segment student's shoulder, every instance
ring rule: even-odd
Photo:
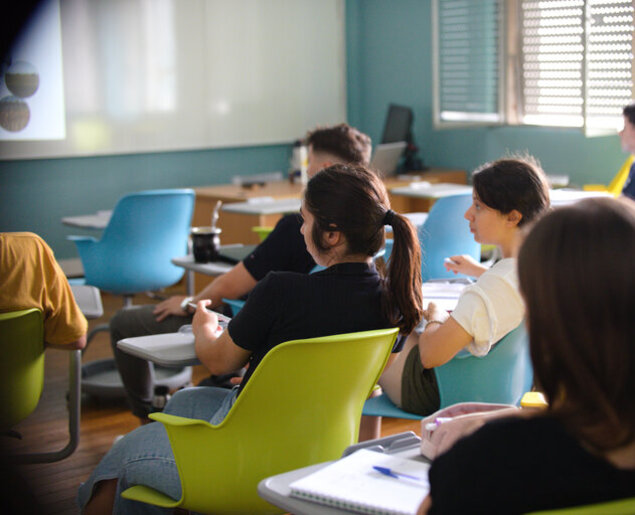
[[[558,424],[552,418],[541,416],[528,417],[524,416],[512,416],[503,418],[491,420],[472,434],[458,441],[448,454],[471,456],[479,454],[490,455],[500,453],[504,455],[509,452],[516,452],[525,447],[526,443],[539,441],[546,437],[552,438],[554,434],[561,432]]]
[[[45,253],[52,256],[53,252],[52,250],[43,238],[36,234],[31,232],[6,232],[4,233],[0,233],[0,241],[4,249],[12,249],[17,252],[29,254],[34,252]]]
[[[289,285],[310,283],[312,279],[309,274],[290,271],[269,271],[262,282],[265,284],[285,285]]]
[[[299,228],[302,224],[302,218],[299,213],[291,213],[283,216],[277,223],[274,230],[286,230]]]
[[[479,288],[485,291],[495,290],[505,285],[511,286],[515,291],[518,287],[517,262],[516,258],[506,258],[499,261],[481,275],[473,285],[466,287],[466,291],[473,289],[478,290]]]

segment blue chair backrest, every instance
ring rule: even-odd
[[[480,244],[476,242],[469,229],[469,223],[463,216],[472,203],[472,193],[467,193],[440,198],[433,205],[428,216],[418,232],[422,253],[422,278],[424,282],[431,279],[458,277],[452,272],[446,270],[443,263],[445,258],[453,255],[468,254],[478,261],[480,257]]]
[[[463,351],[447,363],[434,369],[439,389],[441,408],[460,402],[472,401],[477,402],[504,403],[518,405],[524,393],[532,389],[533,377],[533,369],[529,354],[528,338],[524,323],[520,325],[497,342],[485,357],[477,357]]]
[[[116,294],[135,293],[163,288],[173,284],[181,279],[185,270],[170,263],[172,258],[187,254],[187,244],[190,231],[195,195],[193,189],[166,189],[143,191],[124,196],[116,204],[111,219],[100,240],[93,245],[83,245],[77,242],[86,277],[86,283]]]

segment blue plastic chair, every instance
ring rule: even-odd
[[[245,300],[231,299],[223,298],[222,301],[226,304],[230,306],[232,312],[232,316],[235,316],[245,304]]]
[[[124,196],[117,202],[110,220],[100,240],[87,236],[68,236],[76,244],[85,273],[85,283],[110,293],[124,296],[124,307],[131,305],[133,294],[162,289],[179,281],[185,270],[170,263],[172,258],[186,254],[194,205],[195,195],[193,189],[166,189],[142,191]],[[113,359],[104,359],[85,364],[82,369],[82,387],[84,391],[98,396],[115,397],[123,395],[124,391]],[[153,364],[154,384],[177,388],[191,382],[191,367],[168,369]],[[90,331],[88,338],[89,342],[98,331],[108,330],[108,324],[102,324]]]
[[[424,282],[431,279],[448,278],[454,278],[461,275],[446,270],[443,264],[445,258],[454,255],[468,254],[478,261],[481,255],[481,246],[474,239],[469,230],[469,224],[463,215],[472,202],[472,195],[467,193],[440,198],[435,202],[423,223],[417,228],[422,254],[422,278]],[[384,260],[388,260],[392,251],[393,239],[386,239]]]
[[[468,254],[479,262],[481,249],[480,244],[476,242],[469,229],[469,223],[463,216],[472,203],[472,193],[467,193],[440,198],[433,205],[428,216],[418,232],[422,253],[422,281],[433,279],[458,277],[453,272],[446,270],[443,263],[445,258],[454,255]]]
[[[450,361],[434,369],[440,396],[440,409],[461,402],[483,402],[519,405],[523,394],[531,389],[533,381],[533,369],[529,355],[528,336],[523,323],[498,341],[485,357],[476,357],[466,351],[462,351]],[[386,395],[382,395],[367,400],[362,415],[414,419],[421,419],[421,416],[404,411],[394,405]]]
[[[168,189],[144,191],[127,195],[120,199],[115,206],[111,219],[100,240],[87,236],[68,236],[76,244],[85,272],[85,282],[107,292],[125,296],[127,304],[134,293],[158,290],[176,283],[183,275],[184,269],[170,263],[172,258],[186,254],[195,197],[194,191],[190,189]]]

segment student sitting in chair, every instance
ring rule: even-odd
[[[270,271],[287,271],[307,273],[314,268],[315,262],[307,250],[300,233],[301,219],[296,213],[284,217],[278,222],[273,231],[252,253],[226,273],[217,278],[194,297],[174,296],[156,305],[139,306],[121,310],[110,320],[111,344],[132,412],[144,422],[148,422],[147,415],[151,412],[152,378],[148,362],[120,351],[116,346],[118,341],[125,338],[164,333],[176,332],[182,325],[191,323],[192,313],[187,303],[210,299],[212,309],[221,306],[222,298],[237,299],[249,293]],[[307,135],[306,142],[309,148],[308,176],[312,177],[318,170],[337,163],[351,163],[368,164],[371,152],[371,141],[368,136],[345,124],[316,129]]]
[[[241,385],[231,390],[213,387],[189,388],[176,393],[165,408],[166,413],[208,420],[215,425],[222,420],[267,352],[280,343],[291,340],[398,326],[404,334],[412,331],[420,319],[422,310],[419,247],[414,227],[406,218],[392,211],[384,184],[374,173],[361,166],[334,165],[318,173],[308,182],[301,211],[303,222],[300,231],[309,253],[325,270],[311,274],[287,272],[271,272],[253,288],[245,305],[219,337],[214,336],[218,323],[216,315],[204,309],[212,303],[208,300],[200,300],[193,321],[196,351],[201,362],[214,374],[222,374],[249,364],[249,369]],[[123,513],[138,507],[137,503],[119,498],[121,491],[134,484],[144,484],[177,499],[181,496],[178,474],[166,432],[162,424],[152,423],[140,427],[114,444],[79,492],[79,503],[86,513],[111,513],[115,501],[115,513]],[[394,246],[386,277],[382,279],[374,266],[373,256],[384,246],[384,225],[393,226]]]
[[[385,370],[379,382],[386,395],[398,406],[409,412],[425,415],[438,409],[440,401],[433,367],[449,362],[462,348],[477,356],[485,356],[495,343],[520,324],[524,315],[524,307],[517,287],[516,258],[524,226],[539,217],[549,206],[549,192],[544,173],[536,161],[530,158],[510,158],[488,163],[475,172],[473,178],[473,204],[465,214],[476,242],[497,245],[503,258],[488,270],[464,256],[452,256],[447,268],[479,278],[474,285],[467,286],[451,315],[430,302],[424,312],[425,325],[421,333],[415,332],[409,336],[403,350]]]
[[[0,233],[0,312],[37,308],[42,312],[44,321],[44,341],[50,347],[65,350],[83,349],[86,344],[87,321],[76,303],[69,284],[52,251],[46,242],[36,234],[26,232]]]
[[[548,402],[546,410],[500,410],[485,414],[463,415],[442,423],[432,434],[431,441],[439,443],[440,456],[433,461],[429,474],[430,493],[418,513],[522,513],[598,503],[635,496],[635,347],[632,342],[635,332],[635,203],[622,199],[587,199],[571,206],[559,208],[539,220],[527,236],[518,256],[520,290],[526,304],[531,356],[537,388],[543,392]]]
[[[624,124],[623,129],[619,132],[622,148],[625,152],[635,155],[635,103],[631,103],[623,108],[623,114]],[[631,199],[635,200],[635,162],[631,166],[630,171],[622,190],[622,195]]]

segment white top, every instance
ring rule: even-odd
[[[474,339],[465,349],[475,356],[485,356],[490,350],[492,345],[520,324],[524,316],[524,304],[519,291],[515,258],[506,258],[501,260],[481,275],[475,283],[466,287],[451,315]]]

